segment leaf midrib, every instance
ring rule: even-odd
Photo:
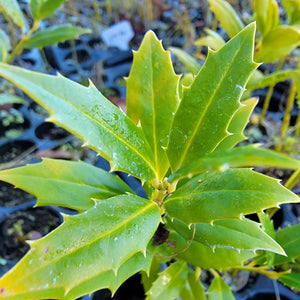
[[[120,224],[105,232],[98,236],[94,239],[84,245],[81,246],[66,254],[59,257],[55,260],[50,261],[47,263],[35,269],[35,273],[36,273],[41,270],[46,268],[50,265],[56,264],[58,262],[62,259],[74,254],[78,251],[82,250],[82,248],[86,248],[90,245],[94,244],[95,243],[101,239],[103,239],[107,236],[109,236],[120,229],[125,225],[136,218],[143,214],[145,210],[146,211],[152,207],[156,205],[155,203],[151,201],[151,203],[149,200],[149,204],[148,204],[128,218],[124,219]],[[23,281],[27,278],[33,275],[31,274],[27,274],[21,278],[19,278]],[[98,275],[110,270],[112,269],[108,269],[106,270],[102,270],[100,274],[99,272]],[[137,250],[135,251],[134,251],[130,257],[140,251]],[[125,257],[123,261],[124,262],[129,257]],[[120,265],[122,265],[122,262],[120,262]]]
[[[60,183],[70,185],[86,186],[100,190],[111,192],[112,192],[112,190],[98,187],[99,186],[94,186],[83,182],[83,183],[72,182],[65,180],[49,178],[43,178],[35,176],[25,175],[13,175],[14,178],[19,177],[23,178],[26,177],[26,178],[35,180],[37,179],[40,181],[47,181],[47,182],[51,181],[56,183]],[[18,184],[14,184],[19,187],[22,185]],[[128,190],[124,192],[131,192]],[[1,179],[1,175],[0,177]],[[5,177],[7,177],[6,175]],[[4,178],[3,176],[2,178]],[[105,188],[105,185],[104,186]]]
[[[259,190],[251,190],[245,189],[241,190],[237,190],[225,189],[227,190],[210,191],[206,191],[194,193],[184,194],[184,198],[183,198],[183,195],[180,195],[175,197],[171,197],[166,200],[165,203],[175,200],[179,200],[177,199],[184,201],[184,199],[185,198],[196,195],[208,194],[221,193],[233,192],[238,193],[251,192],[255,192],[259,194],[266,194],[270,195],[274,194],[276,195],[279,193],[272,193],[271,191],[267,192]],[[279,202],[277,203],[281,203],[283,202]]]
[[[95,123],[117,138],[122,143],[127,146],[135,153],[140,157],[141,157],[143,161],[147,163],[147,164],[153,172],[153,174],[156,174],[155,168],[153,167],[152,162],[151,162],[143,155],[138,151],[134,151],[139,149],[134,148],[134,146],[130,144],[124,138],[119,135],[115,134],[114,131],[109,128],[102,123],[100,123],[94,118],[87,113],[83,111],[76,106],[68,100],[66,101],[63,99],[58,97],[54,94],[48,90],[45,89],[44,91],[53,97],[57,99],[62,99],[62,102],[67,104],[67,105],[83,114],[86,118],[91,120],[94,124]],[[42,106],[43,106],[43,103],[33,94],[29,91],[28,90],[24,84],[24,90],[25,90],[27,94]],[[35,86],[37,90],[40,90],[40,86],[36,84],[33,82],[28,82],[32,85]],[[9,79],[13,82],[17,85],[18,85],[18,81],[14,80],[13,76]],[[50,114],[57,115],[49,108],[47,109],[46,109]],[[57,120],[57,122],[59,122],[61,126],[65,126],[65,124],[63,124]],[[143,142],[147,143],[146,138]],[[84,136],[82,136],[83,140],[85,140]],[[70,131],[72,131],[73,133],[73,131],[70,127]],[[97,145],[95,149],[98,149]]]
[[[223,83],[233,64],[236,57],[240,52],[241,50],[241,45],[238,50],[231,60],[229,65],[225,73],[225,74],[219,82],[212,95],[209,99],[208,103],[205,107],[202,114],[198,120],[196,126],[193,131],[189,139],[185,144],[185,147],[178,164],[177,163],[177,167],[180,167],[186,156],[189,148],[192,143],[199,128],[206,114],[206,113],[211,106],[212,103],[219,88]],[[245,42],[243,41],[242,45]]]

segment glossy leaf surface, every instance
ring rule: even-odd
[[[186,177],[190,177],[204,172],[210,170],[217,170],[221,171],[229,168],[242,167],[252,167],[257,166],[274,167],[286,169],[296,170],[300,168],[300,160],[288,156],[277,152],[265,149],[257,148],[257,145],[249,145],[234,148],[222,151],[215,152],[200,159],[196,160],[192,163],[180,168],[169,177],[170,182]]]
[[[181,298],[187,300],[206,300],[205,291],[200,281],[200,278],[197,277],[194,271],[190,269],[188,275],[188,277],[182,290],[180,294]]]
[[[294,194],[279,184],[278,180],[266,176],[247,169],[229,169],[223,172],[213,171],[207,172],[193,178],[183,185],[164,201],[164,207],[171,218],[176,218],[182,221],[188,225],[194,223],[211,223],[215,220],[230,218],[239,218],[243,215],[261,211],[264,209],[277,206],[282,203],[291,202],[299,202],[299,198]]]
[[[189,269],[185,262],[177,261],[169,266],[167,269],[160,273],[157,279],[153,284],[151,288],[147,293],[146,300],[154,300],[159,299],[172,300],[178,298],[187,280]]]
[[[89,289],[89,281],[91,281],[91,288],[95,289],[95,278],[107,272],[117,273],[120,267],[137,252],[146,252],[146,247],[160,220],[159,208],[155,203],[133,195],[122,195],[95,203],[94,207],[81,214],[67,217],[62,225],[45,237],[39,240],[31,242],[31,249],[21,261],[8,273],[0,281],[0,289],[5,299],[25,299],[50,298],[54,299],[68,297],[68,293],[80,286],[84,287],[84,292]],[[80,287],[77,292],[81,294]],[[99,282],[100,288],[103,283]]]
[[[216,276],[210,286],[207,292],[208,294],[208,300],[234,300],[235,298],[230,288],[224,281],[220,276]]]
[[[106,199],[120,194],[133,193],[133,191],[119,178],[101,169],[80,161],[76,162],[61,160],[49,159],[45,158],[41,163],[28,165],[23,167],[0,171],[0,180],[8,182],[36,196],[38,199],[37,205],[54,205],[68,207],[79,211],[83,211],[93,207],[94,202],[91,198],[102,199]]]
[[[274,265],[276,265],[287,262],[290,262],[300,256],[300,235],[299,237],[300,224],[296,224],[298,225],[289,226],[282,229],[279,229],[276,233],[275,240],[281,245],[285,251],[287,255],[287,257],[283,256],[276,255],[274,259]]]
[[[220,248],[215,248],[214,251],[209,247],[199,242],[193,241],[187,249],[189,242],[177,233],[171,232],[168,241],[174,241],[176,245],[175,249],[172,248],[172,253],[179,253],[177,258],[182,259],[196,267],[205,268],[203,269],[212,268],[221,270],[233,267],[241,266],[246,261],[251,258],[255,256],[255,253],[250,251],[237,251],[232,249]]]
[[[212,12],[213,12],[220,23],[221,26],[231,38],[237,34],[243,29],[244,25],[242,21],[238,15],[232,7],[227,1],[223,0],[208,0],[209,5]]]
[[[34,99],[38,103],[50,113],[49,121],[53,122],[68,130],[83,140],[85,144],[99,153],[107,159],[111,164],[112,169],[125,171],[136,177],[144,179],[153,179],[155,176],[155,172],[152,166],[153,156],[141,128],[136,127],[130,119],[99,92],[91,83],[89,87],[85,87],[70,80],[60,75],[56,76],[47,75],[29,71],[2,63],[0,66],[0,75],[13,83]]]
[[[4,61],[6,58],[8,53],[11,49],[10,41],[6,33],[1,28],[0,31],[0,62]]]
[[[161,180],[169,168],[168,160],[164,149],[167,145],[168,137],[173,117],[177,108],[179,100],[178,90],[179,76],[175,75],[170,57],[170,53],[164,50],[161,43],[151,30],[146,35],[138,51],[134,53],[134,59],[131,71],[127,81],[127,114],[137,125],[140,121],[142,128],[154,154],[155,164],[159,179]]]
[[[241,220],[237,219],[227,219],[215,221],[213,225],[205,223],[197,224],[194,239],[194,241],[200,242],[213,249],[218,248],[223,248],[239,250],[248,250],[255,251],[260,249],[279,253],[283,255],[285,254],[283,250],[278,243],[277,243],[260,228],[258,224],[245,218]],[[170,225],[187,240],[191,240],[193,233],[193,225],[190,230],[185,224],[175,219]]]
[[[49,16],[54,13],[54,11],[62,5],[66,0],[30,0],[30,7],[33,15],[36,20],[41,20]]]
[[[48,27],[48,28],[40,30],[32,35],[29,39],[27,39],[23,45],[25,49],[36,48],[42,48],[49,45],[54,45],[59,42],[63,42],[70,39],[76,39],[80,35],[92,32],[90,30],[75,26],[69,25],[58,25],[56,26]]]
[[[227,129],[234,113],[239,107],[239,101],[249,76],[253,72],[257,65],[252,61],[253,41],[255,25],[251,24],[240,33],[217,52],[210,52],[206,61],[190,87],[184,89],[183,98],[175,115],[173,124],[171,129],[169,143],[167,152],[172,169],[175,170],[179,167],[195,160],[213,151],[216,147],[228,134]]]
[[[293,49],[297,48],[300,44],[300,35],[299,31],[295,28],[291,26],[281,25],[283,26],[278,26],[273,29],[266,34],[261,43],[260,47],[257,47],[255,54],[255,59],[257,62],[272,63],[277,59],[289,54]]]
[[[243,133],[246,126],[249,120],[251,114],[257,103],[257,99],[255,98],[251,98],[246,100],[245,100],[241,103],[239,108],[238,109],[234,114],[228,126],[228,132],[231,134],[219,143],[214,151],[218,151],[232,148],[233,147],[245,139],[245,135]]]
[[[278,25],[279,18],[279,14],[278,7],[276,0],[256,0],[254,1],[254,5],[253,7],[256,14],[256,20],[258,29],[261,33],[263,37],[264,36],[275,27]]]
[[[300,291],[300,273],[285,273],[287,274],[282,274],[279,276],[279,280],[283,283],[289,287],[293,289],[298,289],[296,290]]]
[[[112,270],[103,273],[85,282],[85,281],[73,288],[63,299],[67,299],[71,300],[75,299],[79,296],[82,296],[98,290],[106,288],[110,289],[112,293],[116,292],[116,291],[124,281],[137,272],[142,271],[148,272],[149,270],[152,258],[151,255],[147,254],[146,259],[142,253],[137,253],[130,258],[121,265],[116,275]]]
[[[0,0],[0,12],[2,8],[6,13],[17,26],[24,29],[25,24],[24,23],[24,17],[21,9],[19,5],[17,0],[8,0],[10,1],[4,0]]]

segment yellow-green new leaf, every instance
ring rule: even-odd
[[[156,172],[153,166],[153,154],[141,129],[136,126],[122,111],[115,106],[100,93],[92,83],[87,88],[60,75],[56,76],[48,75],[25,70],[20,68],[1,63],[0,66],[0,75],[13,83],[25,92],[50,113],[49,121],[55,122],[83,140],[85,144],[99,153],[109,161],[113,170],[120,170],[142,179],[149,180],[156,177]]]
[[[179,48],[175,47],[169,47],[169,48],[173,54],[175,54],[180,62],[186,67],[188,71],[195,75],[199,72],[201,66],[200,65],[194,57],[185,51]]]
[[[146,35],[138,51],[134,53],[134,58],[132,68],[129,76],[127,79],[127,114],[136,124],[140,123],[142,128],[154,154],[155,164],[155,169],[160,180],[162,179],[169,168],[169,163],[164,149],[167,145],[168,137],[173,117],[177,108],[179,101],[178,88],[179,76],[174,73],[170,57],[170,53],[164,50],[161,43],[151,30]]]
[[[160,214],[158,206],[154,202],[132,195],[121,195],[95,203],[94,207],[80,214],[73,216],[66,216],[64,223],[44,238],[30,243],[31,249],[20,262],[9,272],[0,279],[0,297],[7,299],[16,299],[29,300],[50,298],[55,299],[70,299],[67,294],[72,293],[75,297],[83,292],[77,286],[82,286],[84,293],[96,290],[95,278],[107,272],[113,271],[117,276],[120,267],[129,259],[138,252],[146,253],[146,248],[160,221]],[[117,286],[113,283],[107,282],[107,278],[102,278],[106,286],[115,290]],[[98,281],[99,288],[103,287],[103,282]]]
[[[244,25],[242,21],[235,10],[233,8],[227,1],[223,0],[208,0],[209,5],[211,10],[215,15],[219,22],[220,22],[221,26],[231,38],[234,36],[244,28]]]
[[[282,3],[286,11],[288,20],[288,24],[293,25],[300,24],[300,2],[297,0],[283,0]]]
[[[289,53],[300,45],[300,34],[298,30],[294,27],[285,25],[281,25],[276,27],[267,33],[263,38],[260,44],[256,48],[255,56],[255,60],[259,62],[269,63],[273,63],[277,59],[281,58],[289,54]]]
[[[208,28],[205,28],[204,31],[206,34],[206,36],[200,38],[195,41],[195,45],[199,47],[204,46],[210,47],[210,48],[214,50],[218,50],[224,46],[225,44],[225,42],[221,35],[220,35],[216,32]]]
[[[23,29],[25,28],[24,20],[24,16],[20,7],[17,0],[8,0],[10,1],[4,0],[0,0],[0,13],[2,9],[11,19],[16,25]]]
[[[216,220],[234,218],[239,218],[243,215],[259,212],[267,208],[279,206],[279,204],[291,202],[300,202],[300,198],[284,187],[276,180],[270,177],[260,174],[248,169],[229,169],[223,172],[213,171],[209,171],[193,178],[179,188],[170,196],[165,200],[164,205],[166,212],[172,218],[176,218],[189,225],[193,223],[211,223]]]
[[[240,105],[240,98],[244,92],[244,88],[249,77],[257,66],[252,59],[255,24],[250,24],[241,32],[217,52],[210,52],[206,61],[190,87],[184,89],[183,97],[180,103],[172,124],[167,152],[172,169],[175,170],[181,166],[191,162],[213,151],[222,140],[229,135],[227,129],[233,115]]]
[[[254,1],[254,5],[253,7],[256,14],[256,20],[258,29],[263,37],[270,31],[278,25],[279,19],[279,15],[278,6],[276,0],[256,0]]]
[[[106,199],[120,194],[133,193],[133,191],[119,178],[101,169],[80,161],[76,162],[44,158],[41,163],[33,164],[22,167],[0,171],[0,180],[8,182],[36,196],[38,200],[36,205],[54,205],[66,207],[79,211],[83,211],[91,208],[95,204],[92,198],[101,199]]]

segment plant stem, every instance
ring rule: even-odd
[[[242,266],[240,267],[235,267],[235,269],[242,270],[250,271],[251,272],[258,273],[264,275],[269,278],[277,280],[279,278],[280,274],[287,273],[287,271],[283,272],[277,272],[266,269],[270,267],[266,266],[256,267],[246,266]]]
[[[29,32],[21,38],[21,39],[12,52],[7,58],[4,62],[9,63],[11,62],[14,57],[18,55],[22,52],[24,48],[24,44],[31,36],[39,27],[40,21],[34,21],[33,25]]]
[[[300,102],[298,102],[298,110],[299,110],[295,125],[295,137],[299,137],[300,135]],[[300,97],[300,95],[297,96]]]
[[[300,179],[300,169],[298,170],[296,170],[289,178],[285,184],[285,187],[289,189],[291,189],[297,184]]]
[[[96,0],[92,0],[92,3],[93,9],[95,13],[96,20],[97,22],[101,22],[101,14],[99,13],[98,4]]]
[[[291,116],[291,112],[293,107],[297,89],[296,90],[296,85],[294,81],[292,81],[292,82],[288,99],[287,105],[286,107],[281,130],[280,136],[281,140],[286,134],[287,130],[289,126]],[[296,69],[300,69],[300,52],[299,50],[297,65]],[[282,145],[280,142],[275,148],[276,151],[281,151],[282,147]]]
[[[259,120],[259,124],[263,124],[262,123],[264,119],[270,104],[270,102],[273,92],[275,85],[276,84],[274,84],[269,87],[268,92],[265,99],[263,107]],[[285,58],[281,58],[277,66],[276,71],[280,70],[282,67],[285,60]]]

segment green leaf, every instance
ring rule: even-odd
[[[258,30],[260,31],[262,36],[264,36],[270,31],[278,25],[279,19],[279,15],[278,6],[276,2],[276,0],[256,0],[254,1],[254,5],[253,7],[256,14],[256,18],[257,26]]]
[[[153,256],[153,258],[151,262],[151,265],[147,273],[146,272],[142,272],[142,281],[143,287],[146,293],[149,289],[150,289],[154,281],[157,279],[158,275],[158,274],[161,270],[162,266],[160,261],[158,257]],[[148,255],[147,256],[148,258]]]
[[[175,54],[179,61],[186,67],[188,71],[195,75],[199,72],[200,68],[200,65],[196,59],[191,55],[185,51],[179,48],[175,47],[169,47],[170,51]]]
[[[249,120],[250,116],[258,101],[256,98],[252,98],[245,100],[241,103],[239,108],[238,109],[234,114],[229,124],[227,129],[230,134],[229,136],[228,136],[218,144],[215,150],[216,151],[218,151],[232,148],[240,142],[244,140],[245,140],[246,137],[243,133],[246,126]]]
[[[282,82],[288,79],[293,78],[300,75],[300,71],[298,70],[292,69],[288,69],[286,70],[282,70],[273,72],[270,74],[265,75],[250,82],[248,82],[247,86],[247,90],[254,90],[267,87],[273,85],[277,84],[278,82]]]
[[[233,8],[227,1],[223,0],[208,0],[209,6],[210,6],[210,10],[214,13],[219,22],[220,22],[221,26],[231,38],[238,33],[244,28],[244,25],[242,21],[235,10]]]
[[[66,0],[30,0],[30,7],[35,20],[40,20],[44,19],[54,13],[56,9],[60,7]]]
[[[255,28],[255,24],[250,24],[239,34],[217,52],[210,52],[205,63],[196,77],[192,85],[188,88],[184,87],[184,93],[183,98],[175,115],[171,130],[167,152],[170,163],[173,170],[213,151],[216,147],[228,134],[227,129],[232,117],[240,104],[239,100],[244,90],[245,85],[250,75],[257,66],[252,60],[253,42]]]
[[[170,196],[164,201],[164,207],[171,218],[176,218],[189,225],[193,223],[211,223],[216,220],[230,218],[240,218],[244,215],[262,211],[264,209],[277,206],[280,204],[290,202],[299,202],[299,198],[294,194],[284,187],[280,185],[278,181],[270,177],[260,174],[248,169],[229,169],[223,172],[213,171],[207,172],[195,177],[180,187]]]
[[[278,243],[276,242],[261,229],[258,223],[249,220],[245,218],[241,219],[227,219],[215,221],[213,225],[205,223],[196,224],[196,230],[194,238],[194,241],[200,242],[213,249],[218,248],[225,248],[229,249],[255,251],[260,249],[275,252],[285,256],[285,253]],[[169,224],[181,235],[187,240],[191,239],[193,235],[193,225],[189,230],[189,227],[183,223],[177,220],[173,220],[173,222]]]
[[[300,273],[286,273],[284,274],[280,274],[278,279],[284,284],[293,289],[298,289],[296,290],[300,291]]]
[[[288,24],[292,25],[296,24],[300,24],[300,2],[297,0],[283,0],[282,3],[284,7],[287,14]]]
[[[8,104],[12,104],[16,103],[21,104],[27,104],[27,103],[23,98],[16,95],[9,94],[3,93],[1,94],[0,95],[0,105]]]
[[[101,169],[80,161],[77,162],[44,158],[41,163],[33,164],[18,168],[0,171],[0,180],[8,182],[26,191],[35,195],[38,199],[37,205],[54,205],[68,207],[79,211],[83,211],[91,208],[94,204],[92,198],[101,199],[106,199],[121,194],[134,193],[121,179],[116,176],[112,175]]]
[[[132,175],[145,180],[155,178],[155,170],[152,165],[153,159],[153,155],[146,140],[141,128],[136,127],[128,117],[101,94],[91,82],[88,88],[78,84],[60,75],[56,76],[41,74],[5,64],[0,63],[0,75],[13,83],[25,92],[50,113],[50,117],[48,120],[54,122],[80,138],[85,142],[84,146],[88,146],[100,154],[110,162],[112,170],[119,170],[127,172]]]
[[[89,29],[85,29],[77,26],[67,25],[59,25],[55,26],[40,30],[32,35],[23,45],[25,49],[38,48],[42,48],[49,45],[54,45],[60,42],[71,39],[76,39],[79,35],[89,33],[92,31]]]
[[[5,60],[9,51],[11,50],[11,47],[9,38],[4,31],[0,28],[0,60],[1,62]]]
[[[257,166],[274,167],[278,168],[296,170],[300,168],[300,160],[288,156],[271,150],[257,148],[258,145],[249,145],[234,148],[222,151],[214,152],[180,168],[169,177],[169,182],[177,181],[185,177],[191,177],[209,170],[216,170],[221,171],[229,168],[242,167],[252,167]]]
[[[185,285],[188,276],[189,268],[185,262],[177,261],[169,266],[168,268],[159,274],[159,276],[151,288],[147,293],[146,300],[158,300],[156,299],[172,300],[178,298],[182,289]]]
[[[282,246],[285,251],[287,255],[286,257],[277,255],[275,255],[274,261],[274,265],[278,265],[283,263],[290,262],[294,261],[296,258],[300,256],[300,224],[296,224],[298,225],[289,226],[282,229],[279,229],[276,233],[275,240]]]
[[[134,53],[134,59],[131,71],[127,81],[127,114],[137,125],[139,121],[154,154],[155,164],[159,179],[161,180],[169,168],[169,163],[164,149],[167,145],[168,137],[173,117],[178,105],[179,99],[178,90],[179,76],[175,75],[170,57],[170,53],[164,50],[161,43],[151,30],[146,35],[140,47],[139,51]]]
[[[99,288],[108,284],[114,291],[117,284],[108,282],[104,274],[112,270],[117,275],[121,266],[135,254],[139,252],[146,253],[146,248],[160,221],[159,207],[154,202],[132,195],[121,195],[95,203],[94,207],[81,214],[73,216],[67,216],[63,224],[45,237],[39,240],[31,242],[31,249],[25,256],[11,271],[0,279],[0,288],[2,295],[6,299],[39,299],[43,298],[62,299],[71,299],[68,294],[73,292],[73,296],[80,296],[84,293],[97,289],[96,280]],[[95,279],[102,274],[103,283]],[[134,264],[130,262],[130,267],[134,268]]]
[[[204,31],[206,34],[207,35],[195,41],[195,45],[199,47],[204,46],[210,47],[210,48],[214,50],[218,50],[224,46],[225,44],[225,42],[221,35],[220,35],[216,32],[210,29],[206,28],[205,27]]]
[[[148,272],[149,270],[152,258],[150,254],[145,258],[143,254],[137,253],[130,258],[124,263],[120,267],[116,275],[112,270],[103,273],[87,281],[83,281],[83,282],[72,289],[63,299],[65,300],[69,299],[70,300],[76,299],[80,296],[86,295],[101,289],[107,288],[111,290],[112,293],[115,293],[122,283],[134,274],[140,271]]]
[[[266,34],[262,40],[262,43],[256,49],[255,56],[255,60],[260,62],[269,63],[273,63],[277,59],[281,58],[289,54],[289,53],[300,45],[300,33],[295,27],[283,25],[282,26],[278,26],[273,29]]]
[[[216,276],[210,286],[207,292],[208,296],[208,300],[234,300],[235,298],[230,288],[224,281],[220,276]]]
[[[10,1],[4,0],[0,0],[0,13],[2,9],[12,20],[16,25],[23,29],[25,28],[24,19],[24,17],[21,9],[17,1],[18,0],[8,0]]]
[[[185,281],[185,286],[181,292],[180,295],[182,299],[189,300],[206,300],[205,292],[204,288],[201,283],[199,278],[196,275],[194,271],[192,273],[191,269],[188,274],[188,277],[186,283]]]
[[[244,262],[255,256],[254,252],[248,251],[237,251],[232,249],[220,248],[215,248],[214,251],[209,247],[201,243],[194,241],[189,245],[190,241],[188,241],[178,234],[171,231],[170,234],[169,241],[173,241],[176,245],[175,249],[169,247],[170,254],[175,253],[179,253],[177,257],[191,264],[196,267],[199,267],[205,269],[212,268],[220,270],[242,266]]]

